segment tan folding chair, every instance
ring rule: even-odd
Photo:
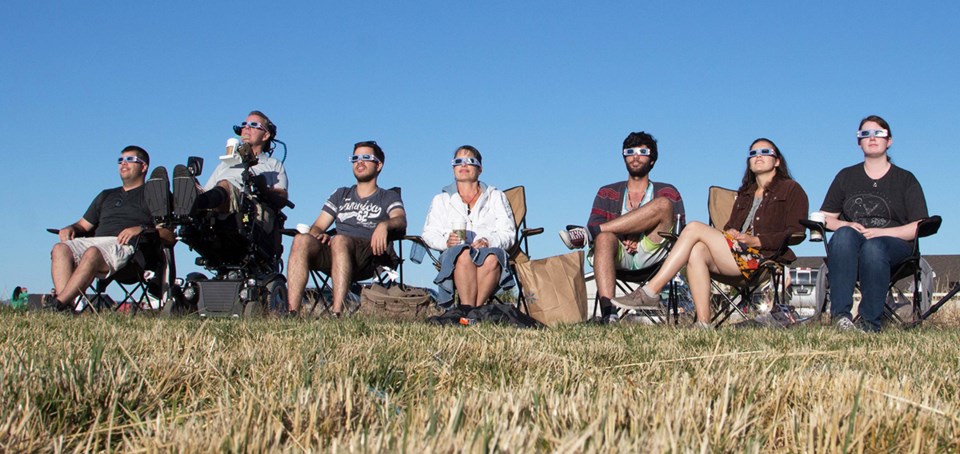
[[[805,238],[805,234],[795,234],[786,239],[774,256],[761,261],[757,269],[750,273],[750,277],[711,275],[714,292],[713,304],[715,313],[711,322],[715,326],[720,326],[735,313],[745,320],[756,320],[756,316],[767,312],[761,308],[761,302],[756,301],[755,296],[760,296],[759,289],[772,279],[772,306],[769,310],[770,315],[778,312],[783,315],[781,325],[801,322],[785,304],[786,282],[784,268],[787,263],[782,258],[789,246],[801,243]],[[710,186],[708,198],[708,209],[711,226],[721,229],[726,225],[732,212],[737,193],[736,191],[715,186]],[[734,291],[727,293],[721,285],[729,286]]]

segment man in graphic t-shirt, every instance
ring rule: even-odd
[[[357,183],[350,187],[342,187],[336,190],[325,203],[321,213],[306,234],[300,234],[295,237],[288,260],[288,307],[294,315],[299,309],[310,270],[319,270],[333,277],[333,314],[338,317],[342,312],[347,290],[355,277],[363,278],[372,275],[377,265],[392,263],[387,238],[389,232],[406,232],[406,218],[400,194],[377,187],[377,179],[384,165],[385,156],[380,146],[374,141],[356,143],[350,160]],[[336,235],[330,236],[325,233],[336,222]]]

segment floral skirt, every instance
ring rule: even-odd
[[[740,241],[736,240],[727,233],[723,232],[725,238],[730,249],[732,255],[741,273],[745,278],[749,278],[753,271],[755,271],[759,266],[760,261],[762,257],[758,249],[751,247]]]

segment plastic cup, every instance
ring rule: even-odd
[[[299,233],[304,234],[308,234],[310,231],[310,226],[306,224],[300,223],[296,225],[296,229]]]
[[[240,144],[239,140],[235,138],[229,138],[226,143],[226,156],[232,156],[236,152],[237,148]]]
[[[452,229],[453,233],[457,235],[460,239],[460,244],[465,243],[466,239],[466,222],[461,220],[452,222]]]

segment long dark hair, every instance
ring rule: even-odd
[[[775,178],[792,179],[792,177],[788,169],[787,161],[777,146],[772,140],[762,137],[753,141],[748,149],[752,149],[758,142],[766,142],[770,144],[775,152],[780,162],[779,166],[775,167]],[[746,190],[751,186],[756,183],[756,176],[750,169],[748,156],[745,172],[739,190],[741,192]]]

